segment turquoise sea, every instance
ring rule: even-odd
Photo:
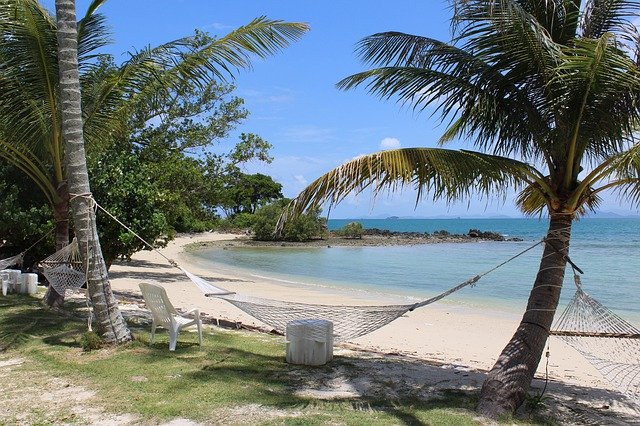
[[[289,285],[305,284],[362,291],[383,297],[390,295],[417,301],[439,293],[471,277],[485,272],[542,239],[546,232],[547,221],[535,219],[364,219],[359,221],[367,228],[377,228],[395,231],[432,232],[440,230],[463,234],[473,228],[501,233],[506,236],[523,238],[523,242],[493,242],[447,243],[405,246],[297,248],[278,247],[210,249],[195,253],[201,260],[239,269],[251,276],[276,280]],[[603,304],[640,326],[640,218],[587,218],[574,223],[571,242],[570,257],[584,272],[582,279],[585,290]],[[539,265],[542,247],[537,247],[484,277],[472,288],[468,287],[450,296],[445,302],[500,309],[511,312],[522,312]],[[561,303],[566,304],[573,293],[573,275],[568,268]],[[329,220],[329,229],[337,229],[354,220]]]

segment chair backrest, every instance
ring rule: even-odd
[[[167,326],[171,324],[173,314],[177,314],[177,312],[171,303],[164,288],[158,284],[148,283],[140,283],[139,286],[147,307],[151,312],[157,323]]]

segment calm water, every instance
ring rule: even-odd
[[[421,299],[437,294],[477,274],[483,273],[540,240],[546,234],[547,222],[530,219],[452,219],[444,220],[422,219],[371,219],[359,221],[367,228],[377,228],[398,231],[431,232],[444,229],[452,233],[467,233],[471,228],[502,233],[507,236],[524,238],[523,242],[446,243],[408,246],[373,247],[291,248],[284,247],[211,249],[195,254],[200,258],[242,269],[251,275],[279,280],[289,283],[300,283],[363,290],[369,293],[393,294],[414,299]],[[636,323],[640,321],[640,279],[640,218],[628,219],[585,219],[573,224],[570,258],[585,271],[582,280],[585,290],[608,307]],[[506,310],[522,311],[538,268],[543,247],[539,246],[481,279],[474,288],[466,288],[450,296],[450,302],[482,306],[500,307]],[[562,303],[566,303],[573,293],[572,275],[568,269]],[[340,228],[352,220],[329,220],[330,229]]]

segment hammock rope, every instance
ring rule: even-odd
[[[572,299],[554,325],[551,334],[557,337],[580,353],[618,390],[632,400],[636,405],[640,406],[640,330],[630,323],[616,314],[586,293],[583,289],[580,277],[574,269],[574,280],[576,287],[576,291]]]
[[[0,260],[0,270],[5,269],[11,266],[18,265],[22,268],[24,256],[30,249],[34,247],[42,241],[52,233],[55,229],[51,229],[50,231],[45,234],[35,242],[25,249],[20,253],[14,256]]]
[[[327,320],[333,322],[334,340],[339,341],[353,339],[370,333],[386,325],[410,311],[434,303],[467,286],[473,287],[481,278],[529,251],[544,241],[539,241],[496,266],[485,272],[475,276],[429,299],[412,304],[390,305],[326,305],[284,301],[240,295],[213,284],[181,267],[177,266],[206,296],[220,298],[232,304],[244,312],[270,326],[284,334],[288,322],[301,319],[318,319]]]

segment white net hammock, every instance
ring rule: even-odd
[[[614,387],[633,401],[636,405],[640,406],[640,330],[607,308],[583,291],[579,275],[574,274],[577,289],[571,301],[554,325],[551,334],[558,337],[582,354]]]
[[[24,256],[24,252],[14,256],[0,260],[0,270],[6,269],[10,267],[11,266],[18,265],[22,265],[23,258]]]
[[[75,291],[81,287],[86,281],[86,273],[81,260],[77,240],[74,238],[70,244],[54,253],[39,263],[43,270],[43,274],[58,294],[64,296],[67,291]]]
[[[474,284],[481,278],[480,274],[434,297],[417,303],[398,305],[362,305],[358,306],[342,305],[325,305],[283,301],[240,295],[216,286],[184,269],[179,267],[201,290],[206,296],[218,297],[232,304],[244,312],[270,326],[281,333],[285,332],[287,323],[294,320],[309,319],[321,319],[333,322],[334,341],[338,341],[351,339],[365,335],[378,329],[398,318],[407,312],[435,302],[467,286]]]

